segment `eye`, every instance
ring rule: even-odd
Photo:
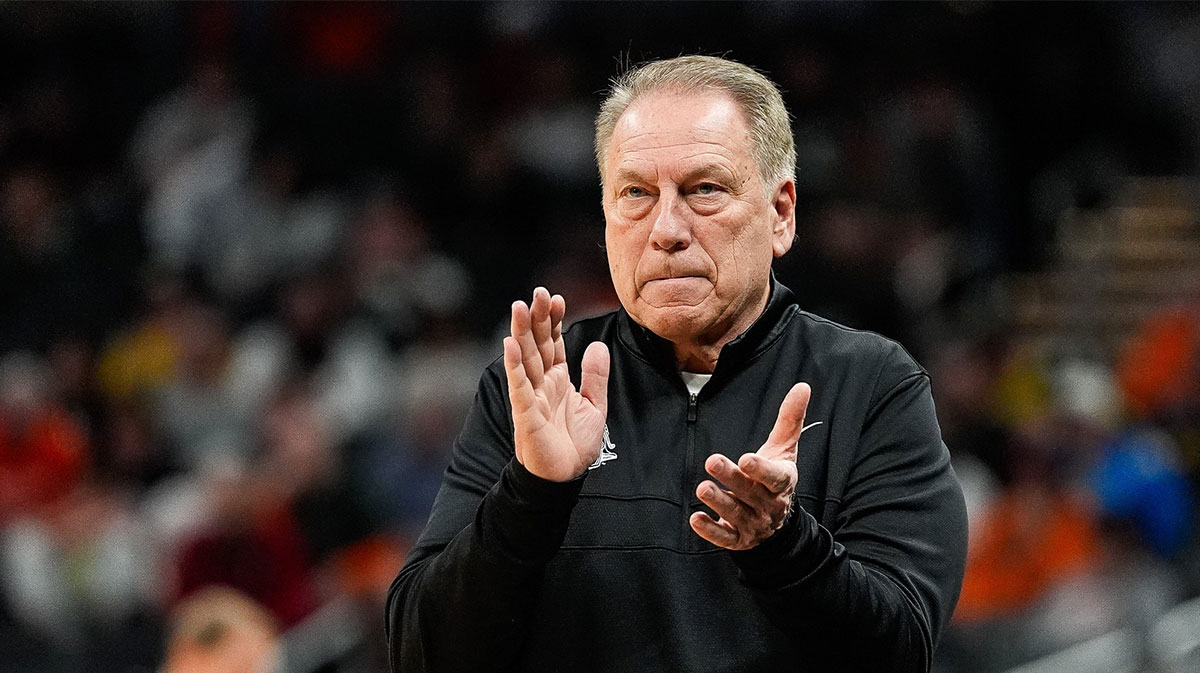
[[[709,183],[701,183],[695,188],[695,192],[700,195],[710,195],[714,194],[718,191],[718,187],[716,185]]]
[[[625,189],[625,195],[632,198],[639,198],[646,195],[646,191],[641,188],[636,186],[630,186]]]

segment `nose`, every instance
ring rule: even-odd
[[[686,211],[686,205],[683,199],[677,196],[664,194],[660,197],[658,205],[659,209],[650,233],[650,243],[656,249],[669,252],[687,248],[691,241],[691,224]]]

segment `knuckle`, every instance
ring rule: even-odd
[[[759,460],[751,460],[742,468],[745,473],[754,479],[760,481],[769,475],[764,468],[763,462]]]

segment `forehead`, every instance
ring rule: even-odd
[[[607,160],[610,165],[670,158],[684,159],[716,154],[731,159],[746,161],[750,159],[750,134],[741,109],[731,97],[720,92],[690,93],[654,92],[638,97],[619,118],[610,141]]]

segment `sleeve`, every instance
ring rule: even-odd
[[[807,643],[816,643],[814,655],[840,670],[885,671],[929,671],[935,645],[957,602],[965,565],[967,529],[963,497],[938,427],[928,376],[921,372],[907,374],[875,397],[863,427],[853,467],[831,531],[797,505],[785,527],[757,548],[733,553],[742,580],[780,621]]]
[[[526,623],[539,592],[545,566],[561,545],[583,478],[564,483],[549,482],[530,473],[514,459],[511,419],[503,377],[495,363],[484,372],[474,403],[459,437],[427,525],[388,592],[385,625],[391,670],[407,673],[450,671],[459,673],[504,670],[520,650]]]

